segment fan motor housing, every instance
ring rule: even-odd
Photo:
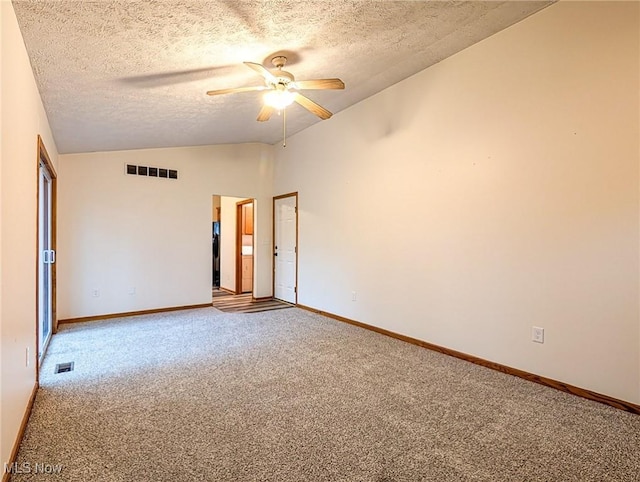
[[[287,84],[294,81],[294,76],[290,73],[286,71],[280,70],[278,69],[271,72],[278,81],[278,83]]]
[[[284,56],[276,56],[271,59],[272,64],[274,65],[275,69],[271,70],[272,75],[277,79],[277,83],[285,86],[286,87],[289,83],[294,82],[295,79],[292,73],[282,70],[288,59]]]

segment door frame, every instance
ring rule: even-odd
[[[36,218],[36,268],[35,272],[36,288],[35,304],[36,308],[35,324],[36,334],[35,340],[36,380],[39,378],[40,358],[38,355],[40,331],[40,312],[39,308],[40,292],[39,274],[41,259],[41,255],[39,243],[40,235],[40,163],[44,164],[51,178],[51,243],[50,247],[53,251],[57,251],[57,174],[40,135],[37,135],[36,183],[36,197],[37,201]],[[51,266],[51,336],[58,331],[57,308],[57,278],[56,274],[57,268],[57,263],[53,262]],[[48,344],[43,347],[42,354],[42,358],[44,358]]]
[[[236,203],[236,263],[235,286],[235,294],[242,294],[242,210],[244,205],[249,204],[253,204],[254,213],[253,220],[253,236],[255,236],[255,199],[246,199]],[[255,241],[254,244],[254,256],[252,256],[252,271],[255,272]],[[253,296],[253,285],[252,287],[252,298]]]
[[[273,267],[272,278],[272,296],[275,300],[275,278],[276,272],[275,249],[276,215],[276,201],[280,199],[291,197],[295,197],[295,210],[296,230],[295,234],[296,252],[296,264],[295,269],[296,277],[294,289],[295,299],[296,306],[298,302],[298,269],[299,247],[299,232],[298,205],[299,207],[298,198],[298,191],[288,193],[276,196],[273,197],[272,208],[272,263]]]

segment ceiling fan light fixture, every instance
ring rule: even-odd
[[[320,105],[298,92],[300,90],[306,90],[345,89],[345,83],[338,78],[331,78],[296,81],[294,75],[281,69],[286,64],[286,56],[276,56],[272,60],[275,69],[270,70],[261,64],[250,62],[243,63],[257,73],[263,78],[265,85],[207,91],[207,95],[212,96],[231,93],[257,91],[266,91],[263,95],[263,105],[256,119],[259,122],[268,121],[274,112],[285,113],[286,107],[295,102],[313,114],[324,120],[329,119],[333,114]],[[283,115],[283,124],[285,121],[285,115]]]
[[[278,110],[281,110],[292,104],[295,96],[293,92],[286,90],[270,90],[264,94],[263,99],[265,104]]]

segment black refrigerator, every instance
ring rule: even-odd
[[[220,222],[212,222],[212,279],[214,288],[219,288],[220,286]]]

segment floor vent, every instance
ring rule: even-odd
[[[73,371],[74,366],[74,362],[68,362],[64,363],[56,364],[55,369],[55,374],[69,372]]]

